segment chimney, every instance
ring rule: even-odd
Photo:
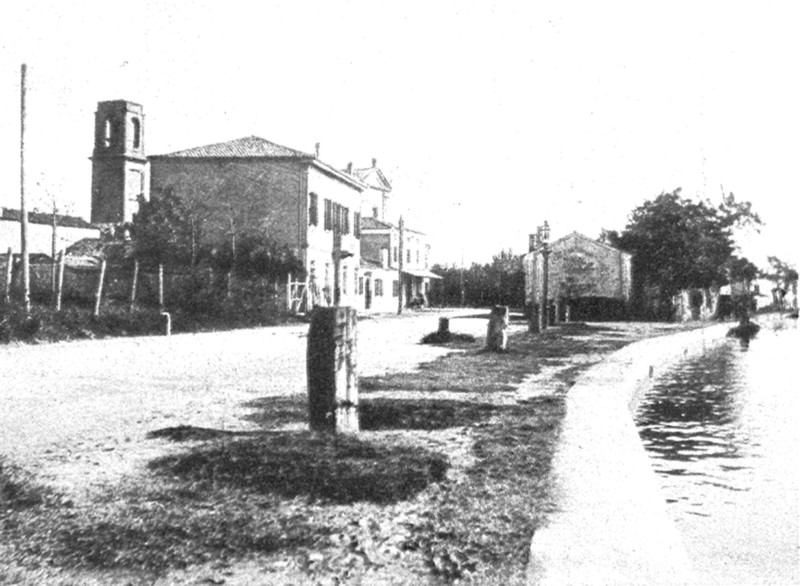
[[[372,158],[372,166],[374,169],[377,165],[377,160],[376,158]]]
[[[316,143],[315,144],[315,158],[319,159],[320,153],[320,143],[318,142]]]
[[[347,172],[348,174],[352,174],[353,167],[353,163],[351,162],[350,161],[347,165]]]

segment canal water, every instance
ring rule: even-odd
[[[662,487],[670,515],[681,533],[702,584],[800,584],[798,565],[798,517],[800,510],[797,473],[800,468],[799,398],[800,334],[796,320],[785,319],[781,329],[764,328],[747,348],[731,338],[705,351],[703,356],[682,360],[657,380],[642,402],[636,416],[640,435]]]

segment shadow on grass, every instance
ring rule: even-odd
[[[436,399],[407,399],[397,398],[369,397],[360,399],[359,408],[360,428],[365,431],[398,430],[438,430],[466,426],[485,420],[497,411],[497,406],[487,403],[467,401]],[[307,425],[308,419],[307,396],[302,394],[280,397],[267,397],[248,402],[245,406],[255,410],[244,418],[255,423],[265,429],[274,429],[288,426]],[[177,442],[188,436],[195,440],[214,431],[196,428],[196,434],[186,428],[181,427],[151,432],[150,437],[167,437]],[[217,432],[223,434],[231,434],[231,432]]]
[[[448,465],[445,457],[412,445],[384,445],[349,436],[328,436],[304,432],[264,432],[257,435],[225,441],[215,441],[177,455],[159,458],[148,464],[152,470],[169,477],[196,483],[239,489],[291,498],[302,496],[341,504],[363,501],[390,503],[409,498],[429,485],[443,479]]]

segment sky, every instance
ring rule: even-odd
[[[95,106],[99,100],[127,99],[144,105],[146,153],[157,154],[253,135],[309,153],[319,141],[321,160],[339,168],[368,166],[373,158],[392,181],[394,198],[405,210],[406,224],[429,234],[434,263],[486,262],[502,250],[525,253],[529,234],[547,219],[554,239],[576,230],[595,238],[603,228],[623,230],[632,209],[662,192],[681,187],[683,195],[719,201],[724,191],[751,202],[766,225],[738,235],[743,254],[765,267],[767,254],[798,264],[797,228],[800,113],[798,9],[790,2],[638,2],[434,1],[279,1],[65,2],[30,0],[0,10],[0,205],[19,208],[20,64],[27,63],[26,192],[35,207],[49,208],[53,199],[67,212],[88,218]]]

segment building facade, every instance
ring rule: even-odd
[[[429,269],[430,249],[426,236],[420,232],[403,228],[403,244],[401,248],[401,227],[370,217],[362,218],[361,229],[361,264],[362,274],[358,290],[363,293],[361,310],[379,312],[396,311],[400,307],[402,294],[402,306],[423,307],[428,305],[431,280],[441,278]],[[400,260],[401,252],[403,256],[402,271]]]
[[[547,279],[547,305],[558,321],[569,317],[573,319],[620,319],[625,317],[632,292],[631,254],[589,238],[576,231],[549,244]],[[542,249],[532,250],[523,257],[526,285],[526,306],[543,306],[545,265],[545,259]]]

